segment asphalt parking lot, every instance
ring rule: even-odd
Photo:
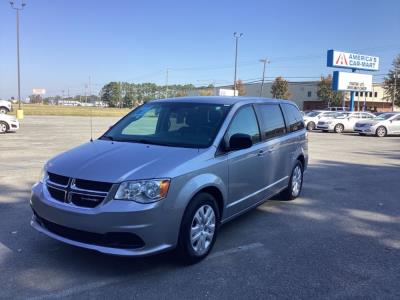
[[[125,258],[108,256],[62,244],[36,232],[29,225],[31,212],[28,204],[31,186],[38,178],[43,163],[55,154],[90,140],[90,119],[83,117],[26,117],[19,132],[0,136],[0,299],[100,298],[149,299],[247,298],[251,299],[268,298],[307,299],[335,298],[400,299],[400,189],[398,185],[400,176],[400,137],[374,138],[355,135],[312,132],[309,136],[310,162],[301,197],[292,202],[270,201],[222,227],[212,254],[200,264],[184,267],[178,264],[169,253],[147,258]],[[93,118],[95,137],[115,122],[116,118]]]

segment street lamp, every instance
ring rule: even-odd
[[[16,31],[17,37],[17,61],[18,91],[18,108],[17,115],[21,120],[23,117],[23,112],[21,109],[21,103],[20,82],[20,64],[19,43],[19,17],[20,11],[22,11],[26,5],[26,3],[22,0],[21,5],[19,6],[15,5],[14,1],[10,1],[11,8],[15,10],[16,12],[16,25],[17,33]]]
[[[238,46],[238,42],[239,38],[243,36],[243,33],[240,33],[234,32],[235,44],[235,62],[234,79],[234,96],[236,96],[236,92],[237,78],[237,64]]]
[[[262,80],[260,92],[260,97],[262,97],[264,83],[265,75],[266,64],[268,63],[269,65],[270,61],[265,58],[266,59],[262,59],[258,60],[262,63],[263,63],[263,67]]]

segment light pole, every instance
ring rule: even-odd
[[[234,79],[234,96],[236,96],[236,92],[237,76],[237,64],[238,46],[238,42],[239,38],[243,36],[243,33],[240,33],[234,32],[235,44],[235,62]]]
[[[397,88],[397,79],[398,77],[397,70],[396,68],[394,75],[394,87],[393,91],[392,104],[392,111],[394,111],[395,100],[396,96]]]
[[[265,58],[266,59],[260,59],[260,62],[263,63],[263,67],[262,80],[260,92],[260,97],[262,97],[264,83],[265,75],[266,64],[268,63],[269,65],[270,61]]]
[[[23,119],[23,113],[21,110],[21,102],[20,83],[20,63],[19,44],[19,12],[22,11],[26,4],[23,0],[20,6],[19,7],[15,5],[14,6],[14,1],[10,1],[11,8],[15,10],[16,10],[16,25],[17,33],[16,31],[17,37],[17,62],[18,90],[18,103],[19,117]],[[18,116],[18,111],[17,114]]]

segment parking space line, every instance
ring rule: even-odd
[[[120,277],[118,278],[112,278],[107,280],[103,280],[81,285],[76,286],[44,295],[35,296],[27,299],[32,300],[38,300],[55,299],[67,297],[76,294],[85,292],[103,287],[108,285],[113,284],[124,281],[127,277],[122,278]],[[232,248],[216,252],[209,255],[206,260],[212,259],[224,256],[238,253],[260,248],[264,246],[262,243],[257,242]]]

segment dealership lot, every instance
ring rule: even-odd
[[[43,163],[53,155],[90,140],[90,119],[85,117],[28,117],[22,121],[20,132],[0,135],[0,277],[2,284],[0,298],[26,298],[41,299],[89,297],[160,298],[230,298],[235,297],[258,298],[343,298],[354,297],[399,299],[400,292],[400,189],[397,185],[400,174],[400,137],[362,137],[355,134],[334,134],[315,132],[309,133],[310,164],[306,175],[302,197],[292,202],[270,201],[222,227],[211,256],[199,264],[188,267],[180,266],[169,253],[145,259],[112,257],[62,244],[38,233],[29,227],[31,212],[28,204],[30,187],[38,178]],[[116,118],[93,118],[94,137],[116,122]]]

